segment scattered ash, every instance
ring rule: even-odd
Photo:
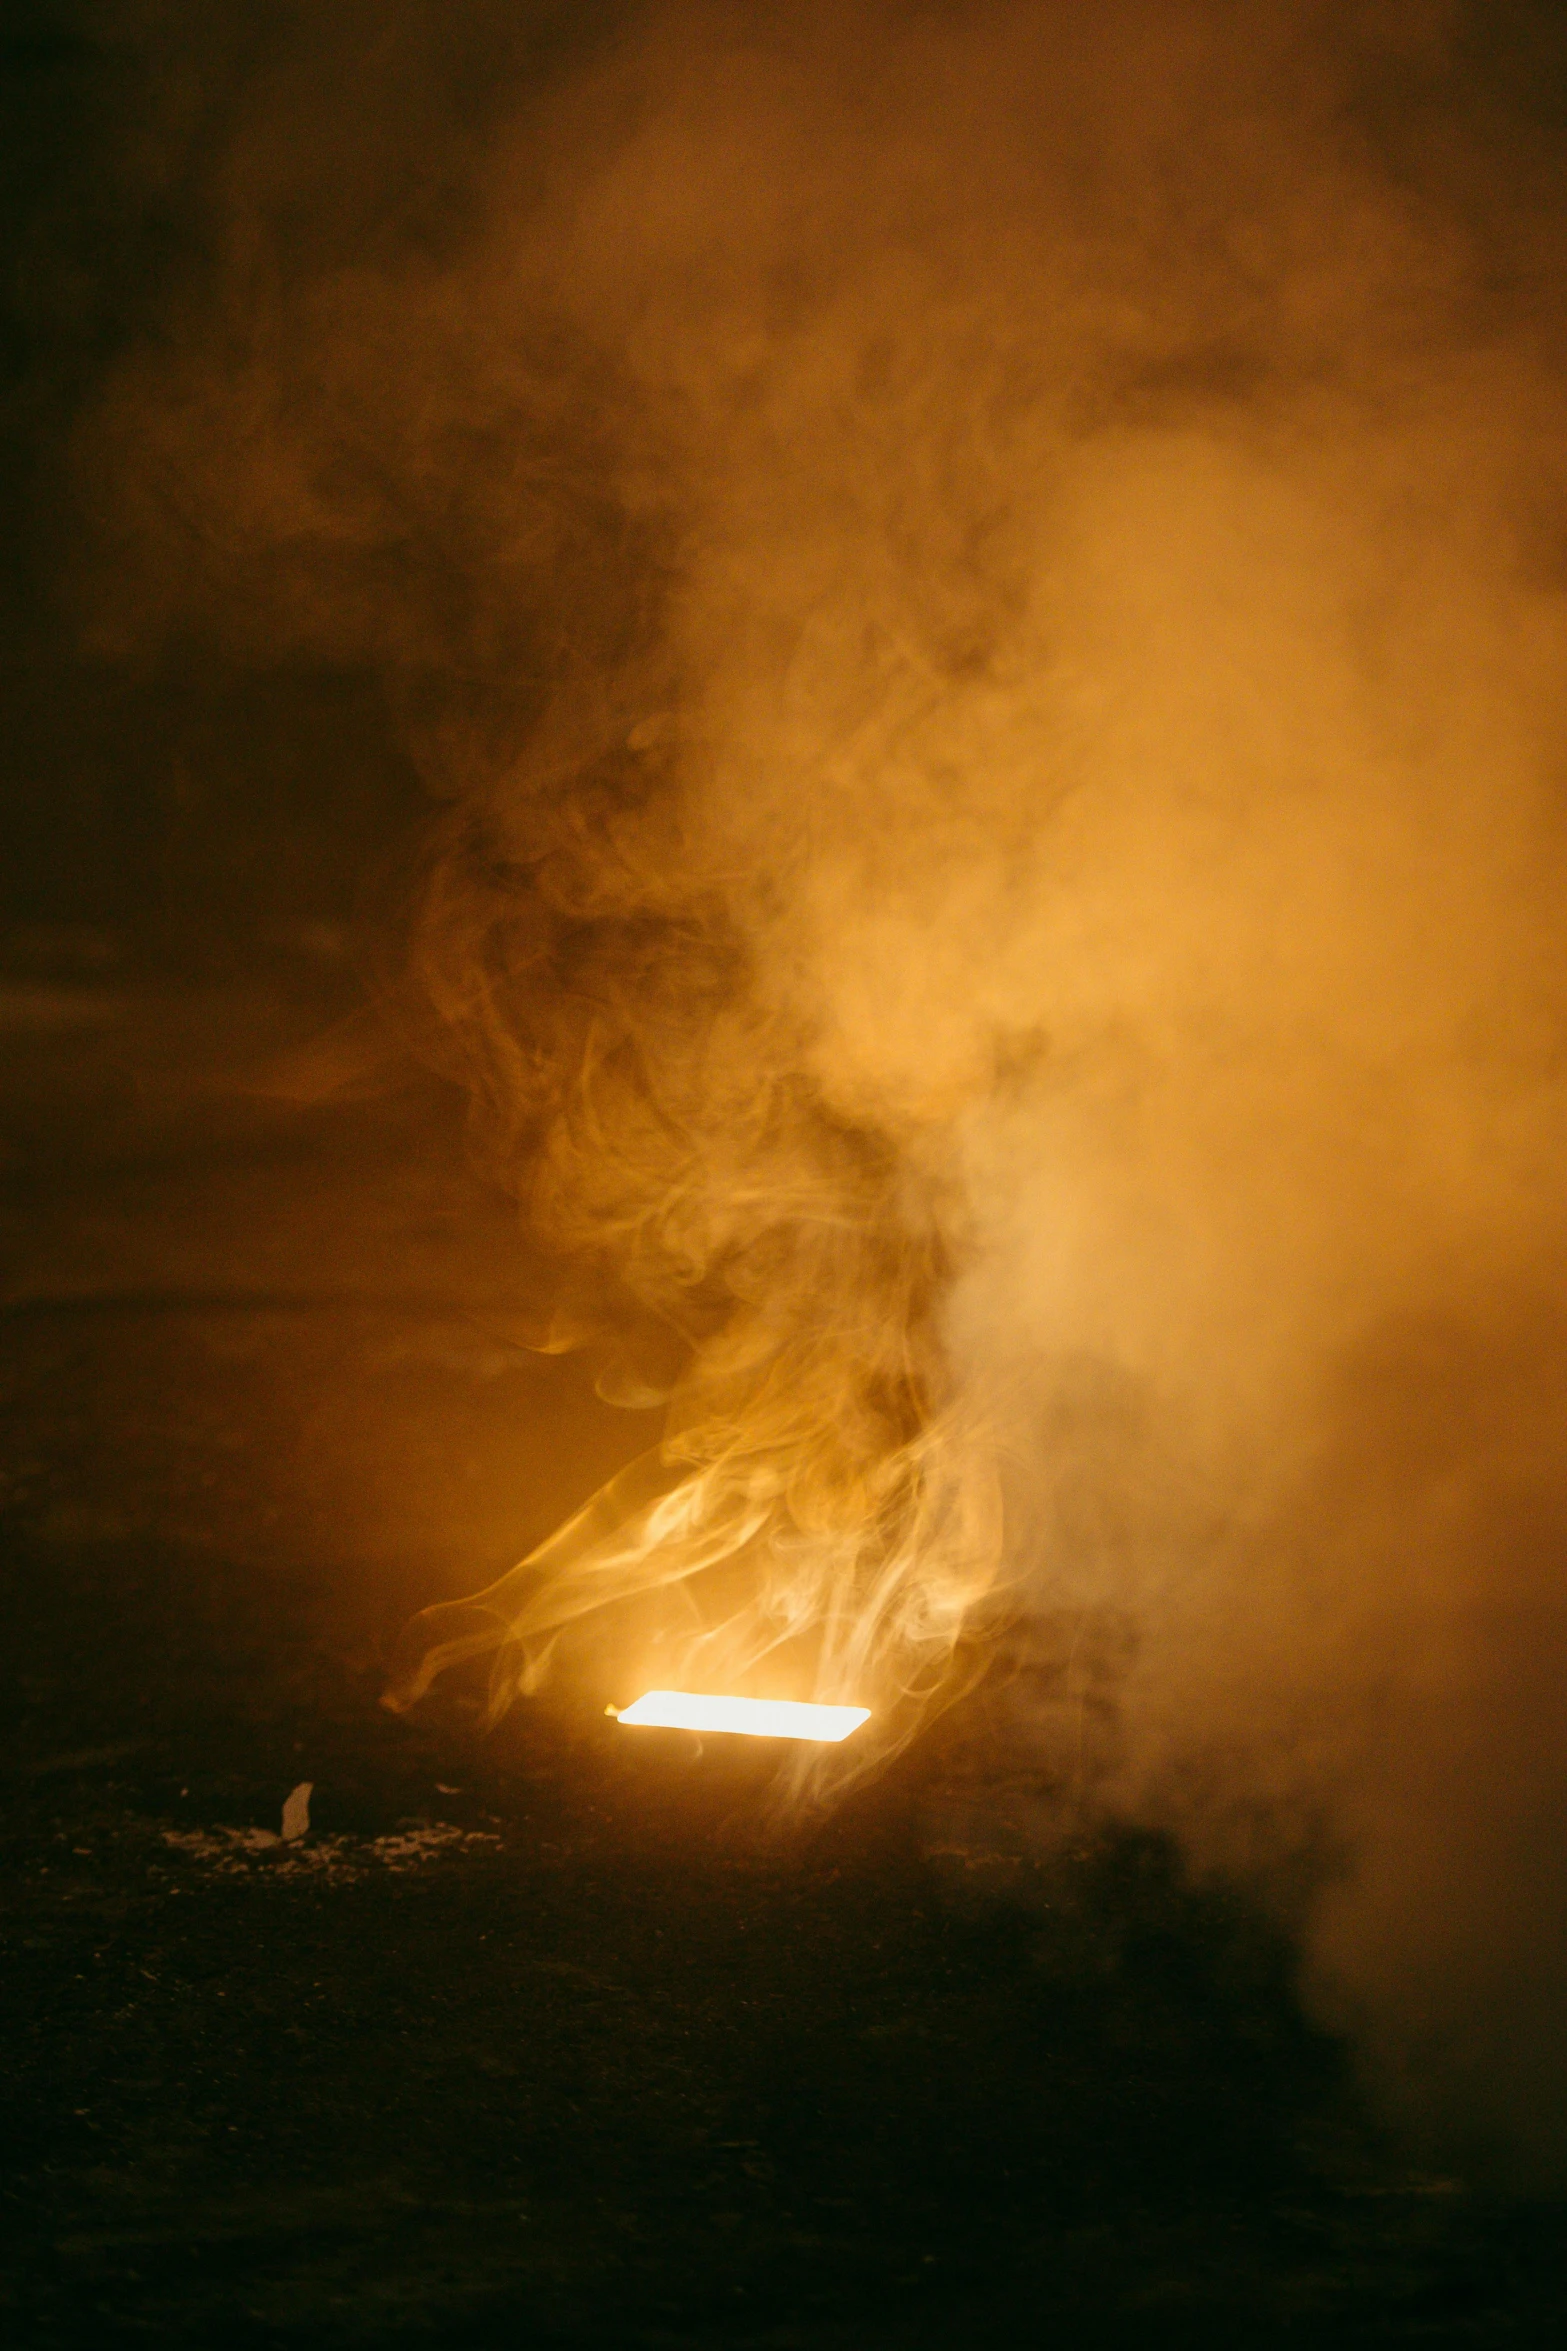
[[[500,1839],[487,1832],[464,1830],[447,1823],[420,1823],[372,1839],[332,1836],[288,1841],[265,1829],[219,1826],[204,1830],[162,1830],[162,1843],[217,1874],[320,1878],[332,1882],[347,1882],[377,1871],[407,1872],[421,1869],[436,1861],[500,1845]]]

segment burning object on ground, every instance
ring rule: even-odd
[[[842,1742],[870,1718],[869,1708],[701,1694],[657,1689],[648,1691],[631,1706],[617,1711],[620,1724],[636,1727],[657,1727],[833,1743]]]

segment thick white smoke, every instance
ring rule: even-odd
[[[1312,1991],[1410,2119],[1538,2173],[1567,2161],[1567,2055],[1556,2019],[1567,1940],[1562,1263],[1563,413],[1544,273],[1560,220],[1526,128],[1489,118],[1472,16],[1461,9],[1061,0],[1060,6],[661,8],[600,28],[588,53],[529,67],[475,146],[446,244],[296,258],[264,167],[286,151],[297,85],[270,86],[234,151],[227,306],[121,372],[83,441],[88,478],[111,483],[141,608],[378,665],[417,757],[458,811],[433,886],[422,968],[534,1213],[647,1363],[673,1338],[675,1419],[740,1569],[787,1606],[873,1604],[901,1672],[924,1671],[998,1588],[1026,1614],[1111,1612],[1130,1638],[1100,1805],[1177,1829],[1195,1858],[1293,1889]],[[982,1419],[997,1435],[1007,1532],[992,1558],[977,1469],[946,1472]],[[619,1597],[638,1577],[601,1547],[590,1564]],[[582,1596],[527,1619],[544,1649]]]

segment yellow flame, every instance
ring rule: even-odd
[[[838,1743],[869,1719],[869,1708],[700,1694],[668,1690],[650,1690],[618,1715],[622,1724]]]
[[[498,1172],[525,1192],[530,1223],[582,1281],[563,1307],[563,1332],[612,1338],[623,1355],[599,1393],[665,1403],[664,1437],[487,1590],[423,1611],[408,1631],[386,1703],[410,1707],[450,1668],[490,1655],[488,1720],[553,1677],[594,1694],[650,1682],[708,1690],[771,1685],[825,1706],[865,1699],[870,1720],[854,1741],[795,1740],[779,1758],[779,1798],[824,1800],[882,1764],[972,1677],[983,1620],[1005,1603],[1000,1469],[984,1403],[948,1364],[944,1318],[954,1272],[945,1175],[910,1160],[902,1136],[837,1110],[812,1076],[798,1021],[779,1010],[717,883],[663,871],[657,805],[674,783],[651,772],[627,784],[627,887],[652,896],[635,922],[605,894],[604,846],[593,828],[562,836],[561,864],[518,866],[506,798],[468,810],[436,870],[422,935],[421,972],[436,1008],[469,1058]],[[592,985],[561,980],[577,955],[596,957]]]

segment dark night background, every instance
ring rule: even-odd
[[[183,308],[202,299],[216,264],[216,182],[237,99],[250,78],[276,73],[298,43],[298,12],[261,7],[138,9],[39,6],[8,9],[4,41],[5,361],[5,910],[16,956],[80,957],[186,969],[330,956],[368,863],[418,815],[418,788],[392,745],[373,681],[351,674],[224,664],[210,648],[174,642],[131,664],[95,648],[80,594],[81,568],[103,559],[73,461],[73,430],[116,358],[140,344],[178,336]],[[406,212],[431,197],[392,156],[356,157],[361,117],[335,124],[323,98],[316,156],[301,155],[303,233],[352,240],[407,233]],[[377,12],[335,11],[346,54]],[[311,178],[328,190],[311,219]]]
[[[5,1963],[2,2324],[11,2343],[641,2343],[827,2347],[1058,2338],[1084,2343],[1545,2344],[1567,2321],[1567,2222],[1388,2146],[1361,2113],[1343,2056],[1298,2017],[1287,1949],[1239,1896],[1190,1887],[1163,1846],[1063,1824],[1053,1860],[1029,1858],[1056,1799],[1046,1777],[986,1778],[983,1703],[827,1828],[767,1846],[746,1830],[749,1760],[620,1747],[604,1723],[546,1711],[479,1741],[462,1697],[412,1725],[378,1709],[386,1646],[409,1609],[501,1570],[645,1439],[577,1364],[517,1344],[539,1284],[510,1212],[466,1167],[460,1107],[430,1081],[302,1108],[257,1079],[355,1003],[429,807],[373,674],[192,639],[116,644],[94,584],[111,558],[80,462],[79,423],[120,354],[179,333],[215,272],[219,191],[235,123],[257,85],[297,86],[298,167],[272,200],[324,254],[440,244],[461,208],[435,141],[380,135],[382,82],[481,139],[502,88],[596,28],[590,10],[333,7],[250,4],[9,5],[1,15],[0,1182],[3,1188]],[[1377,92],[1393,141],[1468,112],[1497,179],[1515,147],[1538,172],[1567,136],[1567,27],[1555,7],[1473,8],[1462,88]],[[237,1843],[310,1779],[315,1837],[302,1856]]]

